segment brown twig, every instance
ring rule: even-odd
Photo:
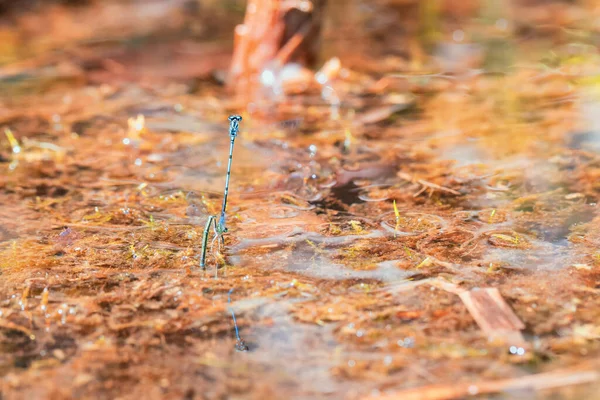
[[[437,190],[459,196],[461,193],[457,191],[434,183],[421,179],[416,178],[406,173],[400,172],[399,171],[398,176],[402,179],[410,182],[417,183],[424,187],[412,196],[417,197],[429,188],[433,190]]]

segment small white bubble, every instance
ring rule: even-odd
[[[388,355],[384,357],[384,364],[387,366],[391,365],[393,360],[393,357],[389,355]]]
[[[339,105],[340,100],[334,88],[330,86],[325,86],[322,90],[321,94],[322,98],[330,103],[330,104],[335,105]]]
[[[324,85],[328,80],[327,75],[321,72],[317,72],[315,76],[316,79],[319,84]]]
[[[459,29],[460,30],[455,30],[452,35],[454,41],[458,42],[462,42],[464,40],[465,36],[465,32]]]
[[[356,364],[357,363],[353,360],[349,360],[348,362],[348,366],[350,367],[354,367]]]
[[[498,29],[502,30],[506,30],[508,27],[508,22],[506,19],[502,18],[501,18],[497,20],[495,24]]]
[[[63,310],[61,309],[59,309],[57,310],[58,314],[62,315],[63,314]]]
[[[130,144],[130,140],[129,138],[125,138],[122,140],[123,144],[128,145]]]
[[[478,387],[474,385],[470,385],[468,388],[468,390],[469,394],[474,395],[478,394]]]
[[[273,71],[269,69],[265,69],[261,74],[260,80],[263,85],[269,87],[273,86],[275,83],[275,79],[276,81],[275,75]]]
[[[356,336],[359,337],[359,338],[364,336],[364,330],[359,330],[356,332]]]
[[[183,111],[183,107],[180,103],[174,105],[174,110],[179,113]]]
[[[46,350],[41,350],[40,352],[40,356],[45,357],[47,353]]]
[[[512,354],[516,354],[517,352],[517,347],[515,346],[510,346],[509,351]]]
[[[521,347],[520,346],[517,350],[517,355],[520,355],[521,356],[525,354],[525,349]]]
[[[144,129],[145,119],[144,115],[140,114],[134,119],[130,119],[131,122],[129,122],[130,128],[134,129],[135,131],[140,132]]]
[[[313,4],[308,0],[302,0],[298,5],[298,9],[303,12],[306,13],[307,13],[311,12],[313,8]]]
[[[137,166],[141,166],[142,164],[142,160],[139,158],[137,158],[134,163]]]

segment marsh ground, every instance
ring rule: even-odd
[[[300,93],[282,96],[270,87],[236,97],[220,85],[218,70],[227,70],[230,32],[242,16],[240,4],[213,5],[211,19],[184,4],[108,2],[75,7],[48,5],[29,13],[9,12],[3,26],[0,113],[0,355],[1,397],[8,399],[79,398],[113,399],[320,398],[513,398],[594,399],[600,388],[600,247],[600,180],[598,9],[592,2],[516,2],[512,10],[484,0],[480,8],[458,7],[416,13],[413,2],[330,2],[322,61],[339,56],[342,67],[321,86],[312,84]],[[228,148],[227,115],[238,112],[244,116],[235,150],[224,248],[212,247],[206,272],[198,268],[205,219],[220,210]],[[248,352],[236,352],[231,309],[235,312]],[[135,15],[129,19],[108,18],[112,15]]]

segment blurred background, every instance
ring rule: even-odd
[[[313,33],[305,39],[308,56],[301,59],[309,67],[320,67],[327,59],[336,56],[349,68],[383,74],[390,71],[416,70],[425,65],[440,71],[483,66],[488,70],[503,70],[522,57],[514,45],[530,42],[536,45],[519,49],[525,54],[535,50],[552,64],[552,48],[574,42],[597,47],[599,39],[599,7],[594,0],[504,0],[346,0],[333,0],[314,2],[285,0],[280,2],[255,1],[253,7],[263,11],[273,3],[294,10],[279,17],[288,30],[284,35],[288,39],[301,28],[302,16],[292,15],[309,4]],[[28,60],[31,65],[55,66],[65,78],[79,78],[99,82],[115,79],[133,80],[192,79],[203,78],[228,69],[233,49],[234,27],[244,21],[246,3],[239,0],[108,0],[104,1],[82,0],[2,0],[0,4],[0,63],[3,76],[9,73],[8,65]],[[432,64],[426,55],[433,55],[436,62]],[[76,72],[86,71],[83,78]]]

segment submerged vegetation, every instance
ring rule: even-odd
[[[134,398],[157,399],[241,398],[396,399],[529,398],[594,399],[600,388],[600,178],[598,5],[589,1],[549,2],[442,1],[330,1],[323,12],[322,59],[313,70],[297,63],[272,64],[260,71],[254,87],[234,92],[222,72],[230,68],[232,32],[244,16],[241,2],[90,1],[75,8],[53,1],[30,13],[0,5],[5,24],[0,29],[0,132],[0,399]],[[231,114],[228,147],[223,137],[223,121]],[[117,20],[109,15],[141,15],[145,17]],[[298,45],[306,30],[287,39]],[[231,162],[236,140],[236,163]]]

